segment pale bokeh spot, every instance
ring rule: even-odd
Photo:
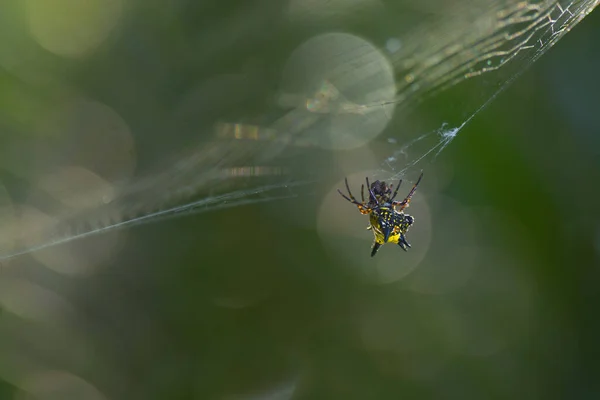
[[[62,240],[77,234],[76,230],[64,233],[60,228],[57,232],[57,227],[61,226],[61,220],[56,217],[52,217],[31,206],[24,205],[16,207],[16,217],[12,219],[12,224],[6,223],[0,226],[0,237],[3,243],[12,243],[11,247],[3,250],[0,256],[7,256],[15,253],[28,252],[33,258],[47,267],[59,273],[70,275],[88,274],[94,272],[97,268],[112,257],[126,238],[126,232],[120,231],[96,235],[60,244]],[[88,229],[92,229],[90,224]]]
[[[3,308],[12,313],[29,320],[50,322],[54,324],[68,313],[74,314],[72,306],[56,293],[31,282],[17,278],[3,277],[0,281],[0,303]]]
[[[18,248],[25,248],[37,245],[42,241],[44,241],[46,232],[51,231],[57,224],[58,220],[33,207],[26,205],[22,205],[17,208],[19,218],[15,220],[15,225],[7,228],[17,244]]]
[[[396,38],[389,38],[386,42],[385,46],[386,50],[390,53],[394,53],[399,51],[402,47],[402,42],[400,39]]]
[[[47,163],[53,167],[60,166],[78,166],[86,168],[111,183],[122,183],[130,178],[133,174],[136,166],[135,143],[133,137],[127,124],[117,112],[107,105],[90,99],[79,97],[73,97],[61,102],[43,118],[38,123],[38,134],[43,137],[60,138],[53,141],[51,147],[39,149],[40,157],[48,159]],[[47,168],[38,172],[47,173]]]
[[[44,190],[54,198],[70,208],[77,209],[82,209],[100,206],[113,200],[115,196],[115,190],[108,182],[88,169],[77,166],[69,166],[65,167],[60,167],[53,171],[40,177],[38,183],[38,187]]]
[[[395,98],[396,90],[393,68],[385,56],[372,44],[357,36],[345,33],[328,33],[312,37],[297,48],[288,59],[282,75],[281,90],[278,100],[281,107],[294,109],[274,123],[272,127],[281,132],[286,132],[294,138],[299,137],[315,146],[330,149],[353,149],[364,145],[379,135],[389,123],[394,109],[393,104],[386,104]]]
[[[66,57],[79,57],[90,53],[103,43],[120,21],[123,11],[123,0],[24,0],[27,12],[27,17],[30,33],[40,46],[55,54]]]
[[[126,237],[124,232],[110,232],[97,235],[84,239],[80,239],[63,244],[44,248],[31,253],[33,258],[47,267],[59,273],[67,275],[85,275],[93,273],[108,260],[109,260],[124,241]]]
[[[54,370],[47,370],[27,375],[18,386],[22,391],[15,396],[14,400],[107,400],[107,398],[92,384],[73,374],[66,371]]]

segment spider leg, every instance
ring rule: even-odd
[[[361,198],[363,203],[365,203],[364,194],[364,184],[362,184],[361,187]]]
[[[412,246],[408,243],[404,234],[401,234],[400,237],[400,241],[399,239],[398,243],[405,251],[406,249],[406,247],[411,248]]]
[[[345,199],[353,204],[359,205],[363,205],[362,204],[354,200],[353,200],[345,195],[338,189],[338,193]]]
[[[378,206],[379,204],[379,203],[377,199],[371,189],[370,182],[369,184],[368,176],[366,179],[367,187],[369,191],[369,193],[371,197],[375,202]]]
[[[338,193],[345,199],[351,203],[357,205],[359,210],[362,214],[368,214],[372,211],[364,201],[364,195],[363,197],[363,201],[362,203],[357,201],[351,192],[347,179],[348,178],[345,178],[345,182],[346,188],[350,197],[347,196],[338,189]]]
[[[400,179],[398,184],[391,198],[390,197],[390,202],[393,203],[393,201],[397,194],[402,182],[402,179]]]
[[[347,178],[345,178],[345,183],[348,194],[350,197],[347,196],[338,189],[338,191],[342,197],[343,197],[348,201],[356,205],[363,205],[363,203],[358,202],[352,194],[348,183]]]
[[[373,245],[371,253],[371,257],[374,257],[377,252],[381,246],[381,244],[380,244],[375,241]]]
[[[406,197],[402,202],[393,202],[392,204],[395,206],[400,206],[400,209],[397,211],[401,211],[408,207],[412,197],[416,191],[417,188],[423,176],[423,172],[421,172],[421,174],[409,193]]]
[[[345,178],[345,185],[348,193],[351,199],[355,202],[356,202],[356,200],[352,194],[349,186],[347,178]]]

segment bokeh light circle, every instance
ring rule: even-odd
[[[102,178],[88,169],[77,166],[68,166],[64,167],[59,167],[55,170],[41,176],[37,184],[38,187],[46,192],[56,200],[73,209],[82,209],[96,207],[100,206],[113,200],[116,194],[113,186]]]
[[[74,311],[72,305],[56,293],[41,286],[23,279],[3,277],[0,281],[0,305],[5,309],[23,318],[35,321],[42,321],[49,322],[54,324],[66,314],[74,315]]]
[[[15,396],[15,400],[65,400],[69,399],[86,400],[108,400],[95,386],[76,375],[66,371],[56,370],[46,370],[40,372],[32,373],[23,380],[18,386],[23,390]]]
[[[298,47],[289,58],[284,69],[281,86],[282,94],[279,98],[280,105],[284,107],[295,106],[287,131],[302,128],[298,133],[317,146],[328,149],[353,149],[364,145],[379,135],[389,123],[394,109],[393,104],[381,104],[393,100],[396,92],[393,68],[382,52],[369,42],[357,36],[345,33],[328,33],[313,37]]]
[[[125,120],[112,108],[108,105],[88,98],[75,96],[59,101],[54,108],[49,110],[45,116],[39,119],[37,133],[41,137],[60,138],[49,143],[41,142],[37,157],[42,160],[40,173],[48,173],[48,166],[78,166],[86,168],[111,183],[122,183],[127,180],[133,175],[136,165],[135,141],[129,127]]]
[[[110,33],[120,21],[123,10],[123,0],[25,0],[29,30],[33,37],[41,47],[55,54],[66,57],[77,57],[85,55],[92,51],[105,41]]]

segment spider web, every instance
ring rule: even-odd
[[[93,205],[76,209],[54,205],[45,209],[51,218],[25,222],[10,195],[0,196],[8,212],[0,229],[0,261],[87,236],[163,219],[298,196],[329,168],[328,155],[333,151],[356,149],[372,141],[385,141],[387,154],[383,155],[379,173],[385,179],[398,178],[422,168],[425,161],[434,161],[472,119],[483,110],[517,77],[594,9],[598,1],[587,0],[568,2],[507,0],[503,1],[467,1],[457,4],[440,1],[433,18],[424,19],[398,33],[392,12],[383,35],[370,42],[351,34],[324,34],[309,40],[290,56],[278,91],[269,107],[252,114],[234,118],[224,112],[219,122],[210,126],[203,125],[202,141],[168,158],[176,161],[163,163],[119,185],[118,195],[108,200],[101,198]],[[465,100],[458,108],[432,113],[438,100],[456,90]]]
[[[596,7],[598,1],[563,2],[551,1],[534,2],[494,2],[484,13],[489,17],[494,15],[495,21],[488,20],[481,25],[475,23],[476,30],[469,23],[469,13],[462,14],[463,30],[459,34],[435,35],[435,39],[425,45],[421,43],[406,50],[412,56],[407,59],[407,54],[400,54],[395,59],[394,65],[402,64],[402,77],[398,92],[398,99],[391,101],[401,108],[413,110],[430,99],[457,88],[463,83],[461,95],[468,99],[461,106],[461,112],[446,116],[441,124],[408,141],[404,141],[395,136],[388,136],[388,142],[397,147],[382,161],[381,174],[389,179],[396,179],[419,167],[420,162],[427,159],[433,162],[467,125],[534,62]],[[479,28],[490,22],[494,28],[482,38]],[[415,36],[421,35],[432,38],[420,32],[414,32]],[[440,41],[439,37],[445,37],[446,41]],[[419,48],[427,49],[420,54]]]

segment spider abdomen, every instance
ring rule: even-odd
[[[381,207],[378,209],[373,211],[370,215],[370,223],[375,237],[375,241],[379,244],[392,243],[398,244],[401,240],[401,236],[405,234],[414,222],[414,218],[404,213],[395,211],[392,207]]]

